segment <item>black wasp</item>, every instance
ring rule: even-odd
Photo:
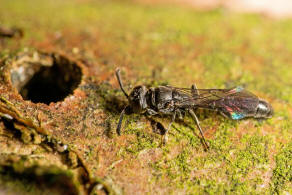
[[[180,88],[169,86],[161,86],[148,88],[144,85],[136,86],[129,95],[124,90],[120,75],[120,70],[116,69],[116,74],[121,90],[127,98],[129,103],[121,113],[117,128],[117,133],[120,135],[121,124],[125,113],[140,113],[150,115],[171,115],[172,119],[168,126],[164,135],[164,141],[166,141],[167,132],[177,117],[182,118],[182,113],[189,113],[194,120],[200,132],[204,146],[208,149],[208,145],[206,141],[197,116],[194,111],[195,108],[202,108],[217,111],[226,117],[237,120],[249,117],[260,118],[269,118],[273,115],[273,110],[270,104],[265,101],[260,99],[255,95],[241,87],[237,87],[229,89],[197,89],[196,85],[192,85],[191,88]]]

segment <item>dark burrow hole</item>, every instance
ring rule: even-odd
[[[72,176],[67,173],[56,167],[40,167],[36,165],[35,166],[23,168],[21,170],[17,170],[13,167],[7,166],[2,166],[0,170],[0,176],[3,181],[2,187],[5,192],[5,187],[9,191],[13,191],[17,192],[17,188],[14,189],[14,185],[21,187],[22,185],[28,187],[23,189],[25,194],[34,194],[31,188],[32,188],[37,192],[43,192],[43,194],[62,194],[71,195],[79,194],[73,179]],[[25,161],[25,157],[21,160]]]
[[[49,104],[52,102],[56,102],[64,100],[65,97],[73,93],[74,89],[76,89],[81,82],[82,74],[81,68],[75,63],[71,61],[65,57],[61,55],[55,54],[38,54],[37,60],[33,59],[24,62],[11,69],[11,78],[12,84],[16,87],[18,91],[25,100],[29,100],[35,103],[42,103]]]

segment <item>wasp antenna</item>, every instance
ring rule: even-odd
[[[116,70],[116,76],[119,83],[121,89],[124,94],[128,99],[129,97],[129,95],[125,92],[122,82],[120,74],[120,70],[118,67]]]
[[[128,107],[127,105],[122,111],[120,115],[120,116],[117,127],[116,131],[118,135],[121,135],[120,129],[121,131],[122,122],[125,112],[125,111]]]

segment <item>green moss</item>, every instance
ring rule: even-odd
[[[246,135],[239,141],[243,144],[237,147],[231,142],[230,137],[233,133],[229,129],[235,124],[232,122],[225,124],[221,124],[219,130],[217,132],[218,135],[216,139],[210,140],[211,148],[204,156],[196,156],[196,154],[190,151],[194,151],[194,146],[187,144],[182,148],[184,148],[174,159],[168,159],[166,155],[162,160],[152,163],[152,166],[155,171],[154,176],[158,179],[162,177],[167,177],[176,183],[178,188],[187,188],[190,193],[201,193],[216,194],[220,193],[231,194],[240,194],[266,192],[268,188],[258,189],[258,186],[262,185],[261,173],[268,171],[269,161],[268,156],[269,138],[253,135]],[[183,130],[177,132],[176,136],[180,137],[179,135]],[[195,175],[206,172],[200,177]],[[191,136],[187,134],[182,134],[185,136]],[[168,150],[165,150],[165,154],[167,154]]]
[[[189,156],[190,154],[188,150],[185,150],[180,153],[174,158],[169,160],[164,159],[153,163],[150,165],[155,169],[155,173],[154,175],[158,181],[161,177],[167,177],[171,179],[176,185],[176,186],[180,188],[184,188],[185,184],[185,182],[189,180],[189,175],[191,172],[192,168],[191,164],[189,160]]]
[[[241,140],[242,143],[245,143],[246,147],[242,150],[239,150],[236,155],[234,162],[232,162],[234,166],[238,168],[241,173],[242,173],[244,177],[246,173],[252,169],[257,166],[258,166],[264,167],[264,165],[268,164],[268,141],[266,138],[259,136],[251,136],[245,135]]]
[[[274,192],[278,194],[279,193],[285,191],[291,192],[292,190],[292,184],[291,186],[292,178],[292,142],[291,142],[281,149],[281,150],[275,157],[276,162],[276,166],[274,170],[273,171],[272,183],[271,187],[273,191]]]
[[[145,132],[145,129],[143,124],[140,123],[142,122],[138,122],[139,125],[137,125],[137,122],[134,122],[137,117],[133,116],[134,115],[130,116],[135,118],[129,120],[127,126],[124,128],[123,133],[126,134],[131,135],[135,135],[135,137],[136,139],[129,144],[125,149],[126,151],[137,155],[138,154],[143,150],[153,148],[157,148],[160,144],[160,140],[158,134],[157,136],[153,133]],[[141,120],[141,117],[138,117],[138,121],[139,120]]]
[[[73,47],[77,47],[81,50],[80,59],[88,62],[87,66],[93,70],[80,87],[86,95],[85,101],[81,102],[82,106],[100,110],[106,119],[92,120],[92,127],[104,128],[106,138],[100,137],[94,138],[95,134],[89,134],[82,139],[84,145],[80,149],[77,143],[70,142],[70,147],[82,153],[84,148],[90,148],[87,143],[95,143],[97,148],[102,148],[106,152],[118,151],[116,155],[130,161],[142,153],[154,148],[160,148],[162,152],[160,158],[153,161],[145,169],[149,168],[152,174],[143,184],[151,181],[155,189],[162,187],[165,192],[176,190],[190,194],[247,194],[280,193],[291,190],[291,143],[284,144],[291,141],[291,123],[292,83],[291,77],[292,25],[291,20],[272,20],[256,15],[227,13],[220,9],[212,11],[200,12],[185,7],[157,6],[147,6],[126,1],[91,1],[87,2],[73,1],[48,1],[40,3],[33,0],[16,2],[8,1],[1,2],[0,17],[3,24],[24,27],[26,37],[18,42],[12,40],[6,42],[5,48],[13,49],[26,46],[46,47],[71,53]],[[125,87],[129,91],[130,85],[144,84],[154,86],[166,84],[182,87],[188,87],[195,83],[201,88],[215,87],[219,88],[243,85],[254,93],[271,101],[275,111],[275,116],[267,121],[257,122],[252,120],[234,121],[224,118],[213,112],[198,110],[198,115],[203,129],[208,136],[210,150],[205,152],[202,147],[198,130],[191,118],[187,117],[182,121],[176,121],[169,132],[169,140],[165,146],[161,146],[161,136],[153,132],[143,116],[132,114],[124,118],[122,133],[126,143],[123,147],[113,142],[117,137],[115,130],[121,111],[127,103],[117,84],[109,85],[115,83],[114,72],[116,66],[122,67]],[[79,131],[67,119],[64,134],[77,135]],[[96,165],[93,152],[87,154],[86,163]],[[106,174],[117,180],[126,181],[127,177],[120,178],[114,171]],[[32,143],[31,136],[22,132],[23,140]],[[104,165],[111,164],[106,158],[99,169],[108,169]],[[84,132],[89,131],[89,126],[82,125]],[[9,51],[3,50],[0,55],[5,57]],[[273,153],[277,154],[275,158],[275,168],[272,158]],[[73,155],[71,163],[76,165],[76,159]],[[273,177],[268,178],[272,169]],[[105,82],[101,83],[100,78]]]

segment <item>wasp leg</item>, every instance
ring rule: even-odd
[[[120,114],[120,116],[116,130],[117,134],[120,135],[121,135],[121,132],[120,132],[122,124],[123,119],[125,112],[129,107],[130,106],[126,106],[122,111]]]
[[[224,113],[222,112],[219,113],[224,117],[228,119],[229,119],[231,118]]]
[[[167,128],[164,134],[163,136],[162,134],[162,144],[166,144],[168,139],[168,132],[171,127],[173,122],[175,121],[176,115],[178,111],[175,111],[173,115],[172,114],[172,119]]]
[[[188,110],[193,119],[194,119],[199,130],[202,138],[202,142],[205,148],[208,149],[209,149],[209,147],[206,141],[202,130],[198,119],[196,115],[192,109],[190,109]]]
[[[146,117],[151,123],[152,128],[153,132],[161,135],[161,136],[165,134],[166,130],[166,128],[161,123],[157,121],[152,118],[148,117]]]
[[[199,90],[198,92],[196,84],[193,84],[191,87],[191,91],[193,95],[198,96],[199,94]]]
[[[157,115],[159,113],[155,111],[155,110],[147,108],[146,111],[147,114],[151,116],[153,115]]]
[[[176,111],[179,119],[182,120],[183,120],[183,116],[181,111],[179,110]]]
[[[165,134],[166,130],[163,125],[159,122],[156,121],[152,116],[156,115],[159,113],[151,109],[147,109],[145,114],[144,115],[148,121],[149,120],[151,123],[151,125],[153,129],[153,132],[158,133],[158,131],[160,135],[161,135]]]

